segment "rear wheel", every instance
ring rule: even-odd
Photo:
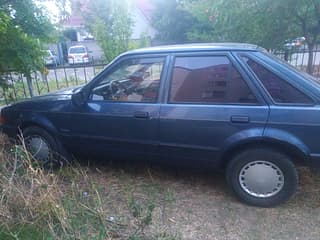
[[[298,175],[295,167],[289,157],[284,154],[274,150],[265,148],[260,149],[256,148],[257,149],[248,149],[235,156],[228,165],[226,175],[228,183],[239,199],[248,204],[263,207],[272,207],[287,201],[296,191],[298,183]]]
[[[49,133],[40,127],[33,126],[26,128],[23,132],[23,138],[26,148],[31,155],[33,159],[37,161],[40,165],[46,168],[53,168],[62,167],[66,162],[66,155],[59,142]]]

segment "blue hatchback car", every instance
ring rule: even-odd
[[[305,165],[313,167],[320,165],[320,146],[317,139],[320,135],[320,85],[310,76],[302,73],[256,46],[245,44],[191,44],[148,48],[127,52],[118,57],[90,82],[86,85],[41,96],[17,103],[2,109],[1,116],[1,129],[11,137],[16,137],[22,131],[27,148],[35,159],[45,164],[52,164],[68,157],[70,153],[86,152],[128,157],[133,159],[142,157],[181,165],[224,170],[230,187],[241,200],[252,205],[268,207],[282,203],[295,193],[298,183],[297,165]]]

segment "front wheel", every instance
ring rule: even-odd
[[[65,152],[59,142],[49,133],[40,127],[33,126],[26,128],[23,132],[23,140],[25,144],[27,150],[31,155],[33,160],[36,160],[39,164],[45,168],[55,168],[63,166],[66,162],[66,156]]]
[[[271,149],[263,148],[249,149],[242,152],[235,156],[228,165],[226,173],[227,180],[229,185],[240,200],[251,205],[263,207],[272,207],[287,201],[296,191],[298,184],[298,175],[295,167],[289,157],[282,153]]]

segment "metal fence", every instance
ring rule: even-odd
[[[286,61],[298,69],[302,71],[307,72],[307,70],[309,59],[309,53],[308,49],[306,45],[302,45],[301,47],[293,47],[290,49],[288,49],[280,51],[274,51],[273,54],[282,59]],[[311,75],[320,80],[320,46],[318,45],[317,45],[312,52],[312,67],[311,65],[312,70]]]
[[[21,74],[16,74],[14,71],[5,76],[6,82],[4,86],[0,86],[0,106],[23,99],[32,97],[44,94],[64,88],[84,84],[88,82],[94,78],[107,64],[102,62],[98,63],[92,62],[88,64],[74,65],[61,65],[57,66],[47,67],[43,73],[37,72],[32,74],[32,78],[30,82]]]
[[[92,61],[91,63],[79,65],[60,65],[56,67],[48,67],[44,73],[33,73],[31,81],[28,81],[25,77],[20,74],[17,74],[13,72],[5,76],[6,80],[6,86],[0,86],[0,106],[23,99],[44,94],[64,88],[87,83],[104,68],[108,64],[101,62],[96,62]],[[308,50],[305,46],[298,48],[294,48],[281,51],[274,51],[273,54],[284,60],[285,60],[297,68],[303,71],[307,71],[308,60],[309,56]],[[313,59],[312,64],[313,70],[312,75],[320,80],[320,48],[317,47],[313,52]]]

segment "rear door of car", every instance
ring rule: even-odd
[[[207,165],[214,166],[220,164],[217,160],[219,155],[228,146],[245,137],[262,136],[268,116],[269,108],[246,73],[235,60],[230,52],[214,51],[216,52],[203,52],[171,55],[171,66],[165,92],[160,111],[160,141],[161,153],[165,155],[164,159],[194,166]]]

